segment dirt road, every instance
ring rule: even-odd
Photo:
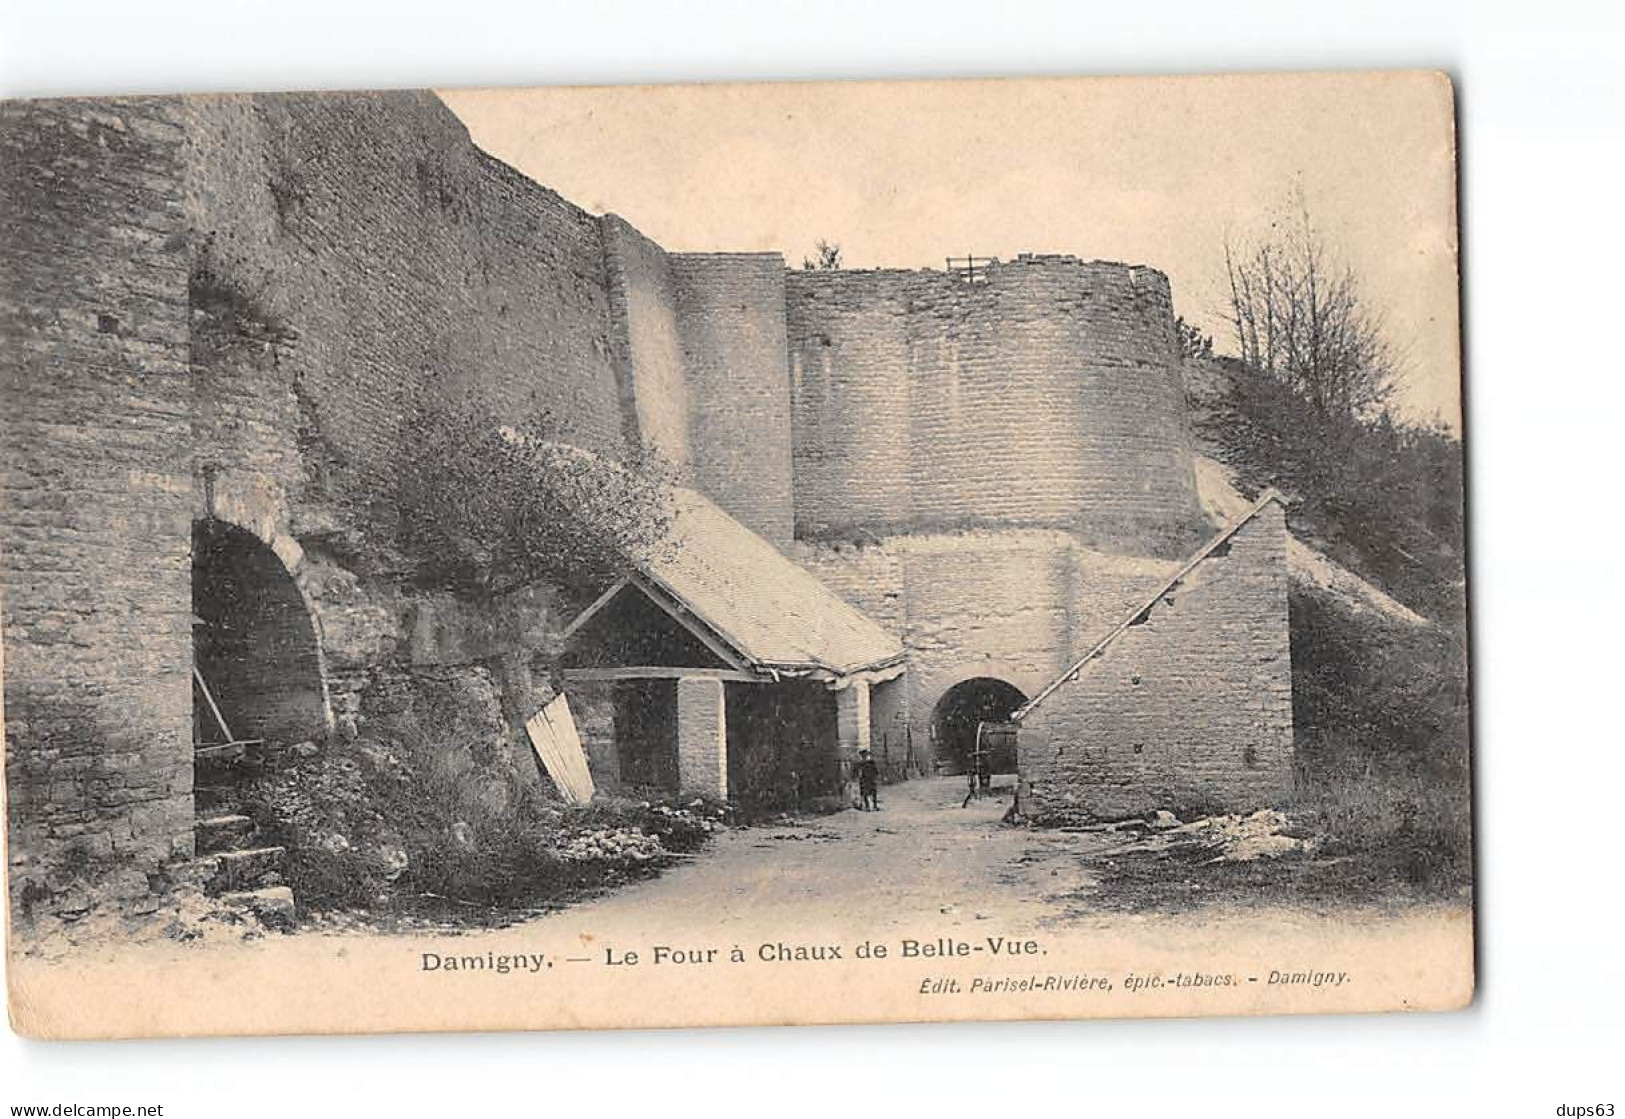
[[[357,1030],[537,1028],[1171,1014],[1352,1011],[1461,1006],[1471,991],[1471,917],[1464,905],[1396,910],[1288,904],[1274,890],[1202,891],[1198,910],[1177,913],[1123,903],[1111,875],[1117,842],[1105,836],[1003,826],[1010,793],[961,808],[962,783],[930,778],[884,789],[882,810],[729,829],[689,862],[598,899],[494,928],[336,929],[207,946],[160,941],[55,959],[12,959],[13,1011],[26,1031],[56,1036]],[[1197,976],[1200,989],[1134,987],[1133,976]],[[1277,975],[1338,976],[1335,986],[1280,986]],[[180,993],[158,1003],[143,993],[160,987]],[[996,996],[971,997],[977,981],[991,982]],[[1050,988],[1048,976],[1091,985]]]
[[[1068,898],[1094,885],[1081,857],[1100,850],[1106,842],[1098,836],[1009,827],[999,821],[1011,804],[1012,790],[1006,786],[961,808],[966,788],[963,778],[923,778],[883,789],[879,812],[848,811],[784,825],[730,829],[690,864],[568,911],[574,924],[614,923],[637,912],[671,913],[700,906],[714,927],[747,926],[766,912],[781,926],[819,924],[834,916],[857,920],[876,934],[925,925],[946,929],[997,918],[1002,928],[1037,929],[1077,908]]]

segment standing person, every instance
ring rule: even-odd
[[[865,749],[859,752],[857,768],[862,810],[879,810],[878,799],[878,783],[879,773],[878,768],[869,750]]]
[[[968,807],[972,800],[977,798],[979,794],[978,779],[978,768],[974,763],[967,773],[968,790],[961,807]]]
[[[990,794],[991,774],[987,753],[981,746],[981,731],[979,723],[976,742],[972,755],[972,763],[967,774],[968,791],[961,807],[968,807],[972,800]]]

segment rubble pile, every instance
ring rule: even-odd
[[[1235,863],[1300,854],[1313,854],[1320,844],[1318,838],[1293,835],[1290,818],[1281,811],[1265,809],[1246,815],[1234,814],[1209,817],[1182,824],[1170,813],[1160,810],[1148,821],[1135,821],[1147,830],[1123,846],[1113,849],[1113,854],[1143,852],[1200,863]],[[1124,830],[1120,823],[1113,830]]]
[[[626,828],[609,829],[599,828],[573,837],[560,849],[560,855],[565,861],[573,863],[600,863],[621,864],[646,863],[661,859],[670,854],[657,837],[638,830]]]

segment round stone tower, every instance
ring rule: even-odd
[[[1202,533],[1168,280],[1156,269],[1058,256],[1027,256],[982,268],[971,278],[941,271],[791,271],[787,283],[797,535],[812,540],[864,531],[880,536],[971,527],[1062,527],[1100,551],[1166,556],[1180,554]]]

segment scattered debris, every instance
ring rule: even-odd
[[[1189,823],[1160,824],[1155,817],[1150,826],[1160,830],[1113,850],[1112,855],[1142,852],[1206,863],[1243,862],[1292,854],[1312,854],[1319,846],[1318,838],[1301,838],[1285,833],[1290,824],[1286,813],[1265,808],[1248,815],[1235,814],[1205,818]],[[1167,812],[1158,812],[1157,817],[1172,816]]]
[[[837,841],[838,837],[825,831],[815,830],[808,830],[804,831],[790,831],[776,832],[765,837],[769,840],[774,842],[795,841],[829,842]]]
[[[257,920],[264,927],[286,932],[294,931],[299,925],[292,890],[286,886],[275,886],[258,890],[223,894],[220,899],[221,904],[238,909]]]
[[[644,863],[665,858],[669,853],[657,837],[633,828],[600,828],[574,836],[559,852],[564,861],[575,863]]]

